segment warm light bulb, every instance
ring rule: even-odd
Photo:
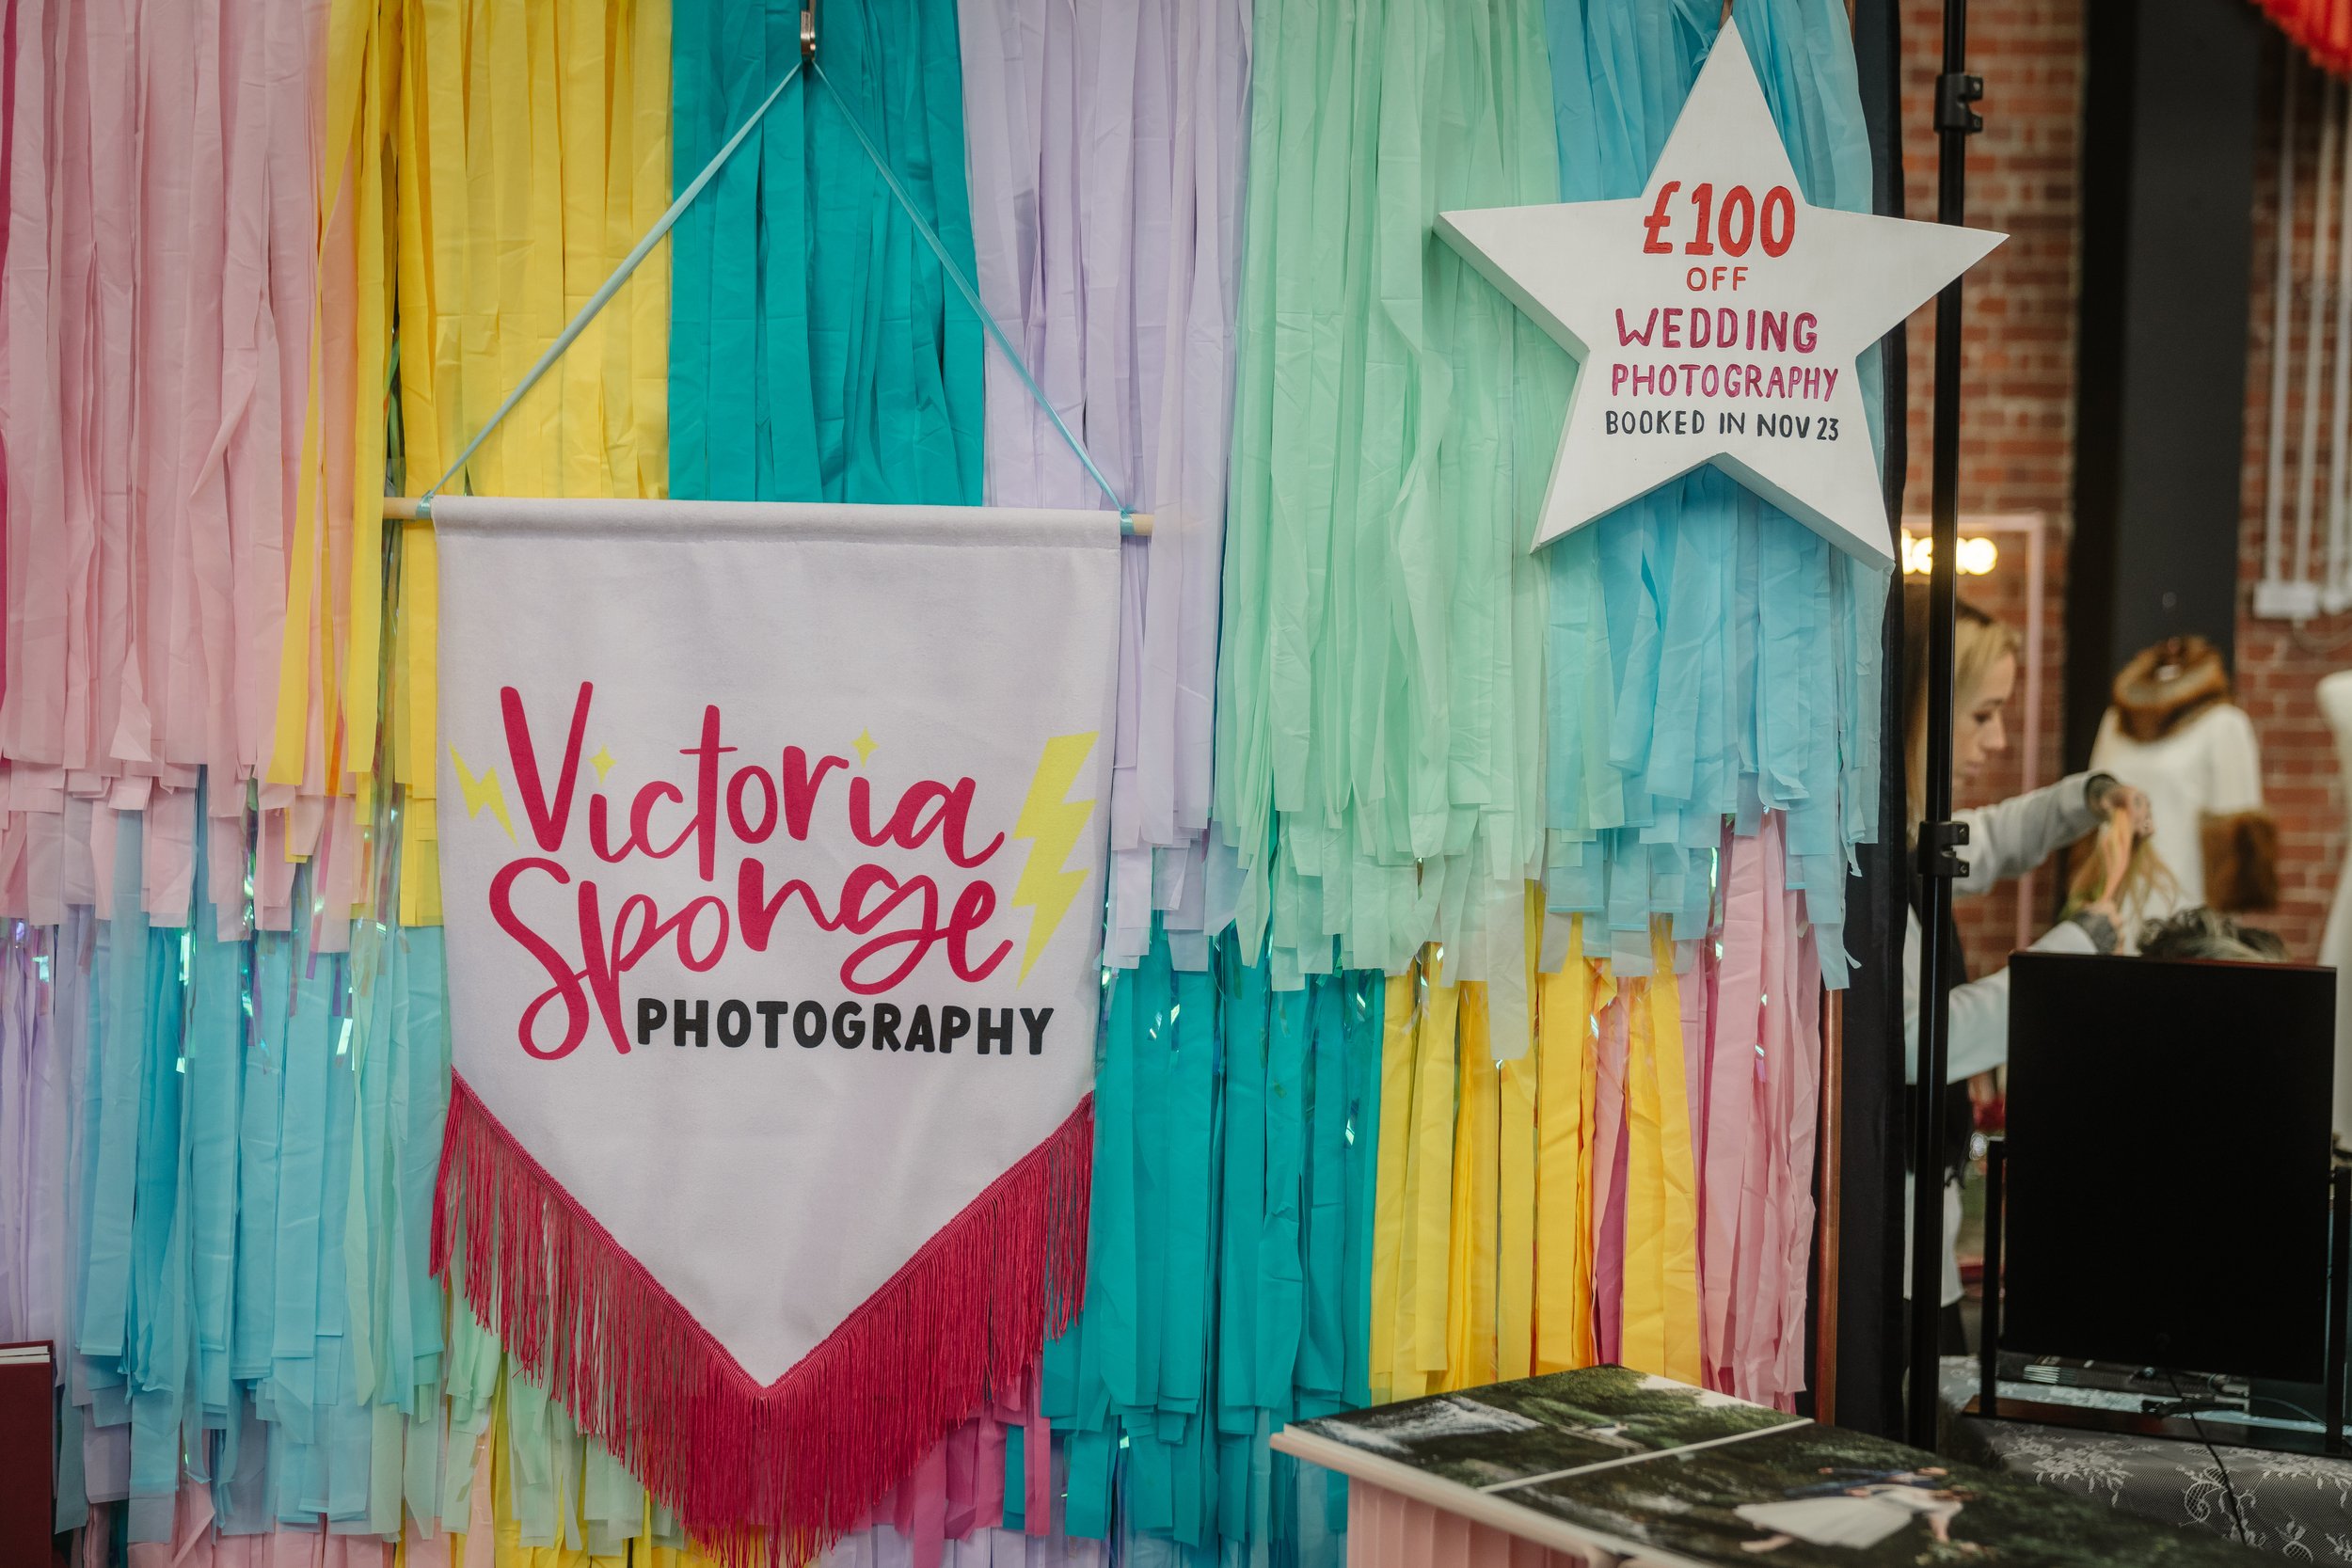
[[[1982,576],[1994,571],[1998,560],[1997,545],[1987,536],[1969,536],[1958,541],[1955,563],[1957,574],[1966,576]],[[1926,576],[1931,571],[1933,561],[1933,541],[1931,536],[1915,535],[1905,530],[1900,535],[1901,568],[1906,576]]]

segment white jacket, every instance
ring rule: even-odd
[[[2117,712],[2110,707],[2103,720],[2090,757],[2093,770],[2107,772],[2149,796],[2154,822],[2152,848],[2176,879],[2177,891],[2166,896],[2152,893],[2133,912],[2141,919],[2156,919],[2206,902],[2201,826],[2206,815],[2229,816],[2263,807],[2259,746],[2249,717],[2235,705],[2224,703],[2213,705],[2154,741],[2139,742],[2122,733]]]
[[[1969,825],[1969,843],[1958,851],[1969,873],[1954,883],[1955,894],[1985,894],[2000,881],[2035,868],[2056,851],[2089,832],[2099,820],[2085,797],[2093,774],[2079,772],[2048,786],[1989,806],[1956,812],[1954,818]],[[2009,975],[2005,967],[1982,978],[1955,986],[1949,996],[1947,1082],[1960,1082],[2006,1062]],[[1907,1082],[1916,1082],[1919,1012],[1925,987],[1920,971],[1924,944],[1918,918],[1907,914],[1903,1006]],[[2033,950],[2090,954],[2098,950],[2090,934],[2074,922],[2062,922],[2031,944]]]
[[[2098,821],[2086,798],[2093,774],[2080,772],[2043,788],[1985,807],[1955,812],[1954,818],[1969,825],[1969,843],[1958,851],[1969,872],[1954,883],[1955,894],[1982,894],[2001,881],[2036,867],[2051,854],[2090,832]],[[1950,993],[1947,1082],[1958,1083],[2006,1062],[2009,975],[2005,967],[1982,978],[1956,986]],[[1907,1084],[1917,1082],[1918,1012],[1924,991],[1922,929],[1915,913],[1908,913],[1904,977],[1904,1020]],[[1963,1288],[1954,1251],[1962,1212],[1960,1186],[1953,1182],[1945,1190],[1943,1230],[1946,1241],[1940,1300],[1947,1306],[1962,1299]],[[2096,953],[2097,945],[2082,926],[2063,921],[2030,945],[2037,951]],[[1904,1191],[1904,1256],[1909,1258],[1913,1182],[1907,1174]],[[1902,1293],[1911,1294],[1906,1266]]]

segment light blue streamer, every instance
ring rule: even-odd
[[[61,1446],[59,1518],[79,1520],[87,1490],[129,1497],[123,1538],[134,1544],[169,1541],[183,1482],[208,1486],[219,1532],[238,1536],[290,1526],[396,1537],[405,1502],[421,1519],[439,1514],[439,1449],[444,1300],[426,1265],[447,1078],[440,931],[359,925],[353,956],[313,952],[309,930],[223,938],[210,903],[171,919],[147,913],[145,813],[115,816],[109,919],[72,911],[62,933],[89,932],[86,1002],[52,1009],[68,1054],[87,1061],[72,1334],[78,1412]],[[227,836],[198,798],[192,884],[210,886],[209,856]],[[315,907],[307,866],[294,880],[294,907]],[[599,1470],[599,1497],[618,1508],[628,1501]]]
[[[231,1369],[238,1198],[239,1130],[242,1114],[246,945],[220,940],[216,922],[204,911],[192,921],[187,1033],[184,1047],[187,1077],[192,1285],[197,1342],[196,1396],[206,1430],[226,1430],[243,1406]],[[206,867],[200,845],[194,883],[203,885]]]
[[[1844,985],[1844,881],[1853,845],[1871,838],[1878,763],[1878,632],[1888,576],[1845,555],[1716,469],[1703,468],[1661,487],[1551,546],[1548,906],[1601,919],[1620,972],[1647,974],[1649,921],[1666,915],[1681,942],[1707,930],[1722,822],[1752,834],[1767,808],[1786,816],[1791,887],[1804,892],[1827,984]],[[1639,195],[1716,33],[1720,9],[1709,0],[1629,8],[1593,0],[1548,0],[1564,199],[1618,198]],[[1741,0],[1741,32],[1810,203],[1867,211],[1871,167],[1843,9],[1831,0]],[[1859,366],[1875,440],[1880,372],[1874,349]]]

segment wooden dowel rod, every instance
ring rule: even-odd
[[[384,500],[383,515],[388,521],[414,521],[420,519],[419,501],[413,498],[387,496]],[[1149,513],[1136,513],[1130,517],[1123,531],[1129,537],[1149,538],[1152,531],[1152,515]]]

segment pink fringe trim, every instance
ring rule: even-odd
[[[1045,1140],[978,1196],[803,1359],[764,1388],[531,1156],[460,1078],[454,1076],[432,1227],[432,1271],[446,1279],[462,1246],[459,1289],[516,1360],[639,1477],[698,1542],[733,1562],[808,1560],[849,1530],[939,1441],[985,1402],[1014,1388],[1083,1303],[1092,1137],[1090,1096]]]

